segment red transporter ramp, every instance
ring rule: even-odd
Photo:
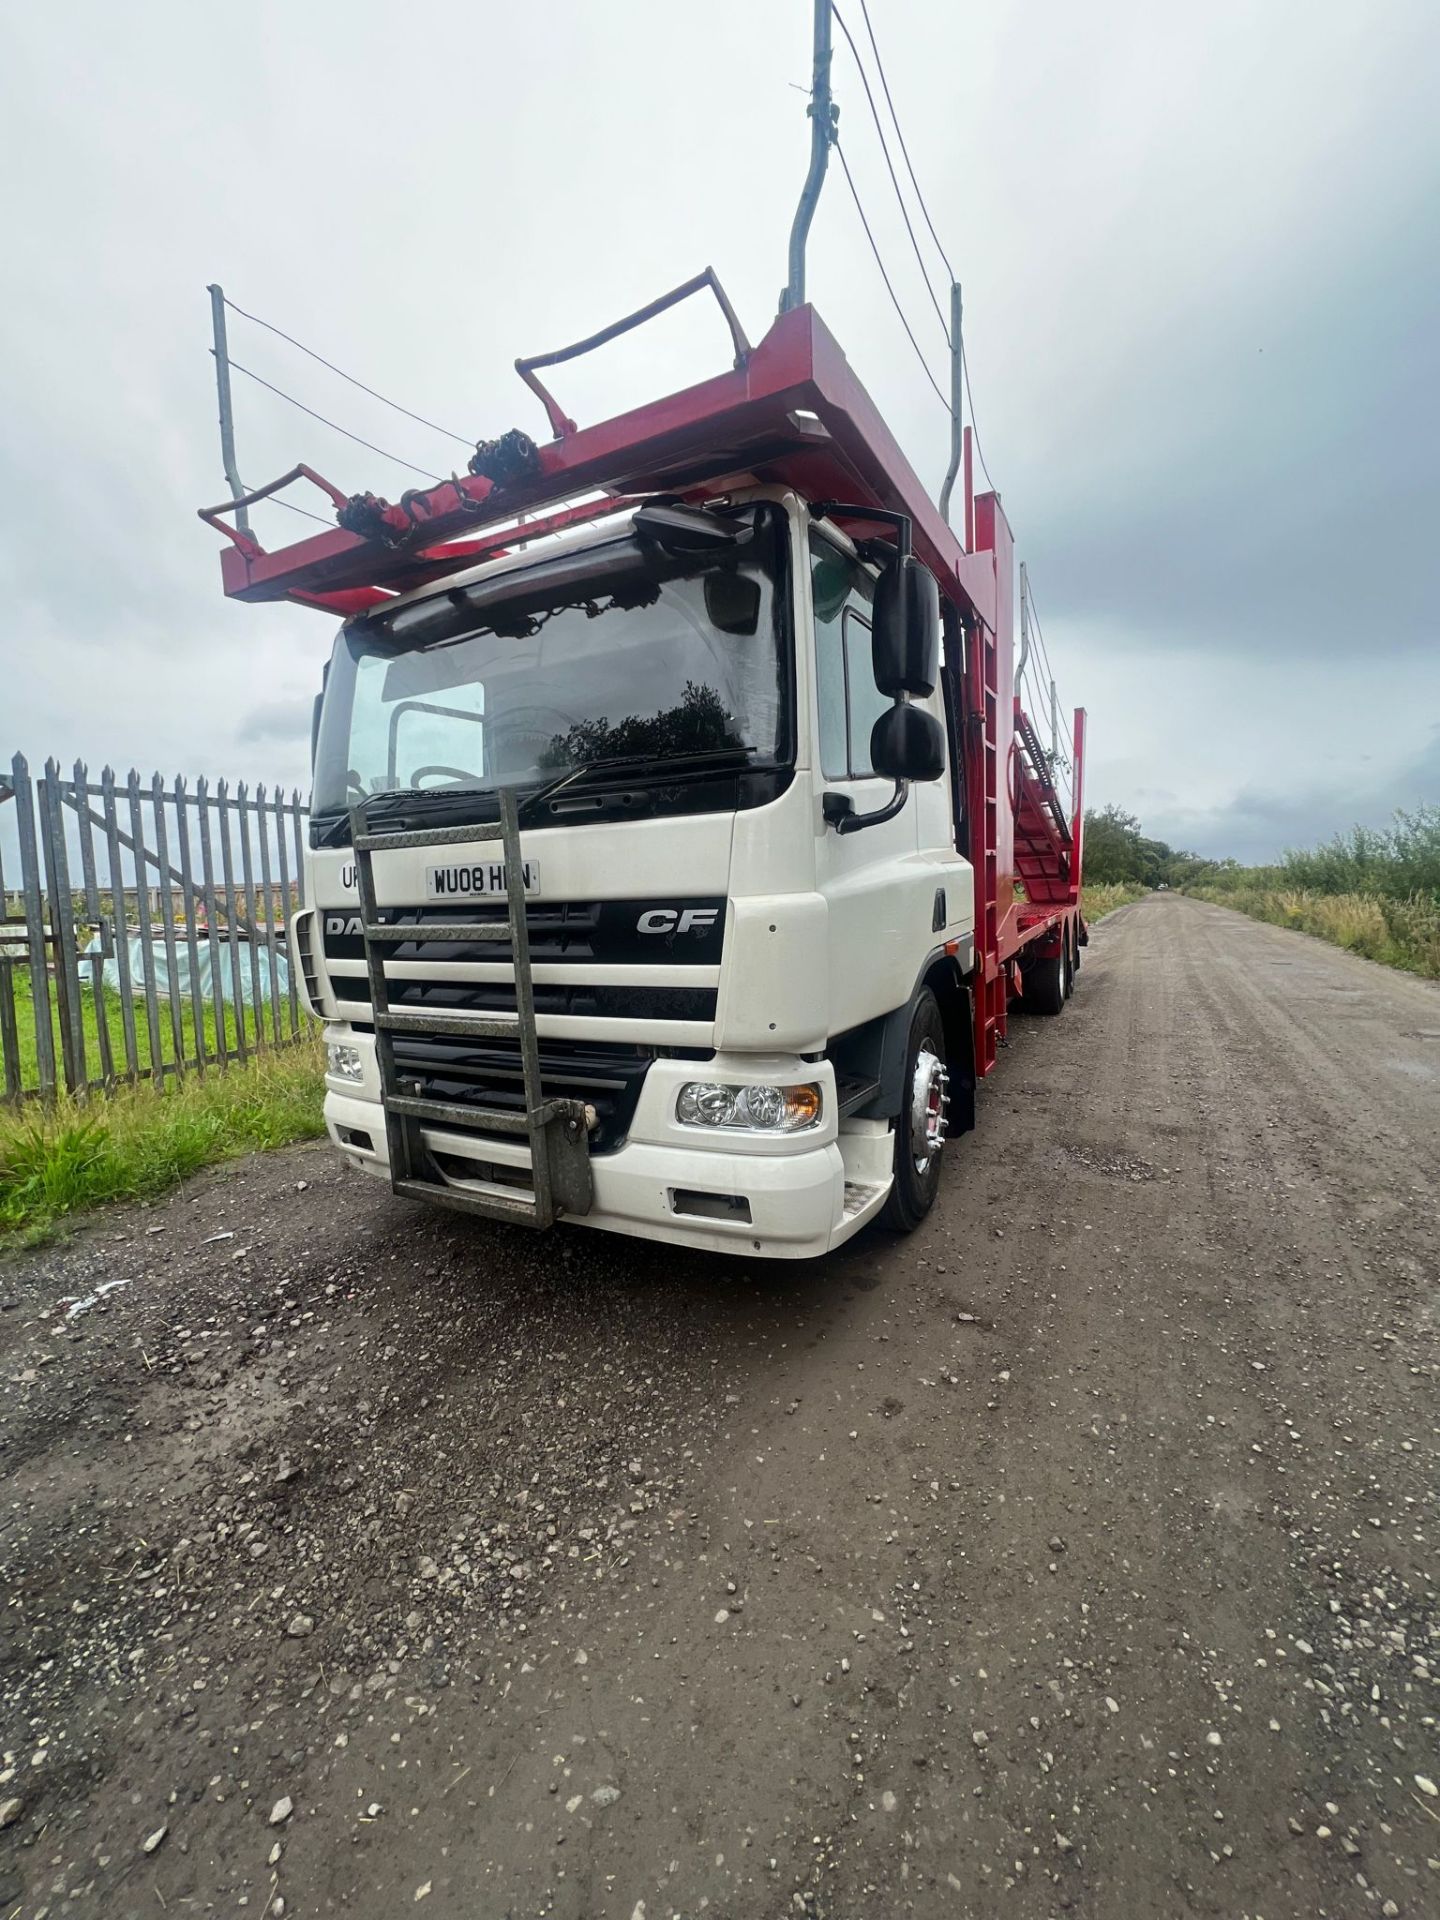
[[[894,538],[894,524],[866,518],[865,508],[909,517],[914,552],[936,575],[945,609],[945,667],[959,846],[974,867],[976,920],[975,1065],[979,1077],[991,1071],[1006,1028],[1008,999],[1018,989],[1042,1008],[1065,989],[1083,929],[1079,913],[1082,714],[1075,721],[1075,803],[1069,819],[1062,810],[1047,759],[1013,692],[1013,539],[995,493],[971,497],[967,432],[965,524],[975,529],[970,553],[942,516],[824,323],[808,304],[782,314],[752,349],[711,270],[574,346],[515,364],[544,406],[555,437],[539,447],[519,430],[478,445],[468,473],[390,503],[369,494],[349,496],[303,465],[257,492],[201,513],[231,541],[221,558],[225,593],[246,601],[286,600],[349,616],[530,540],[630,506],[655,493],[704,498],[753,480],[789,485],[810,501],[847,502],[829,511],[856,539]],[[541,382],[537,370],[582,355],[706,287],[715,294],[731,330],[733,370],[592,426],[578,429]],[[328,493],[341,525],[271,554],[225,519],[236,508],[270,497],[300,478]]]

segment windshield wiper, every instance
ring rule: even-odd
[[[749,745],[713,749],[677,752],[668,754],[634,753],[606,757],[586,762],[527,794],[519,803],[518,814],[521,820],[536,807],[552,799],[562,791],[587,783],[591,775],[642,769],[647,773],[665,769],[687,770],[712,764],[747,759],[758,751]]]
[[[591,776],[643,770],[647,773],[672,769],[683,772],[712,765],[747,761],[759,751],[749,745],[663,754],[635,753],[600,758],[571,769],[519,798],[518,815],[522,822],[529,812],[563,791],[589,783]],[[499,789],[496,785],[476,783],[431,789],[396,788],[368,796],[363,804],[367,822],[384,821],[398,812],[425,812],[476,798],[493,798],[498,808]],[[311,817],[321,845],[345,844],[351,817],[348,809]]]
[[[360,804],[367,824],[380,820],[390,820],[398,812],[418,811],[422,814],[445,803],[489,793],[494,789],[476,783],[431,789],[396,788],[382,791],[367,797]],[[350,812],[348,808],[344,817],[348,823]]]
[[[395,788],[362,797],[361,803],[367,824],[392,818],[397,810],[408,811],[416,806],[423,813],[445,801],[493,793],[495,788],[469,783],[446,788],[428,789]],[[349,845],[352,809],[347,807],[315,811],[311,816],[312,844],[319,848]]]

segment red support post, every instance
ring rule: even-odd
[[[963,430],[963,452],[962,457],[964,504],[964,543],[967,553],[974,553],[975,527],[972,454],[972,428],[967,424]]]
[[[1073,807],[1071,869],[1073,899],[1078,907],[1083,882],[1084,774],[1087,722],[1087,711],[1083,708],[1076,708],[1074,713],[1072,747],[1073,783],[1072,803]]]

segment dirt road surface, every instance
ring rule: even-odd
[[[1152,897],[1101,924],[1063,1019],[1018,1021],[972,1137],[953,1145],[939,1209],[911,1241],[870,1236],[815,1267],[748,1265],[568,1230],[540,1240],[404,1205],[317,1147],[232,1165],[152,1207],[113,1211],[66,1246],[0,1265],[4,1608],[0,1656],[0,1915],[272,1914],[594,1920],[851,1920],[858,1916],[1419,1916],[1440,1913],[1440,1661],[1436,1534],[1440,991],[1186,898]]]

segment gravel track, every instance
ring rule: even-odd
[[[643,1920],[874,1916],[1423,1916],[1440,1911],[1440,1618],[1435,1585],[1440,1148],[1440,990],[1184,897],[1152,896],[1101,924],[1063,1020],[1019,1020],[928,1224],[908,1242],[870,1235],[814,1267],[758,1266],[566,1229],[541,1239],[407,1206],[314,1147],[232,1164],[153,1206],[108,1211],[67,1245],[0,1264],[0,1534],[6,1601],[0,1645],[0,1915],[332,1914]]]

